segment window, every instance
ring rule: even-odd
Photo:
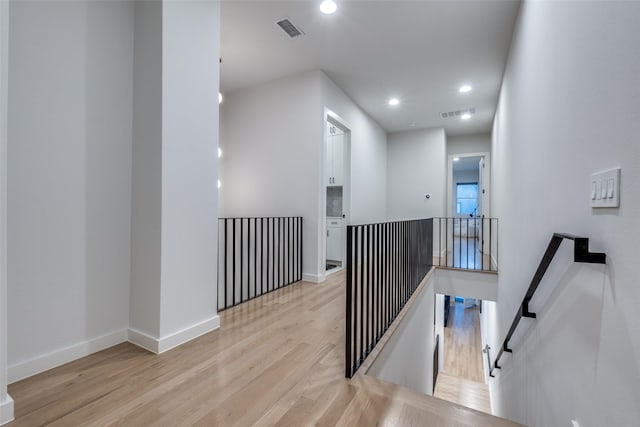
[[[478,202],[478,182],[472,183],[457,183],[456,196],[457,214],[476,214]]]

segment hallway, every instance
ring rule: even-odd
[[[434,395],[439,398],[453,402],[485,412],[491,413],[491,407],[488,387],[484,382],[483,359],[479,314],[479,306],[470,305],[469,300],[462,302],[452,302],[449,317],[449,326],[445,327],[444,367],[438,378]]]
[[[334,425],[465,426],[511,426],[515,424],[363,375],[357,375],[351,380],[344,379],[344,273],[333,274],[323,285],[300,282],[221,313],[222,325],[220,329],[160,355],[154,355],[131,344],[125,343],[11,385],[8,389],[16,402],[16,420],[14,426],[67,425],[227,425],[250,426]]]

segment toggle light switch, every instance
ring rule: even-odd
[[[607,182],[607,198],[613,198],[614,196],[614,180],[613,178],[609,178]]]
[[[596,182],[594,181],[592,181],[591,186],[592,184],[591,191],[591,200],[596,200],[596,190],[597,190],[596,186]]]

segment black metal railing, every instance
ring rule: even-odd
[[[363,225],[348,225],[347,230],[346,314],[346,334],[345,371],[346,377],[351,378],[384,334],[433,265],[433,219],[424,219]]]
[[[434,218],[434,231],[437,241],[434,245],[434,251],[436,259],[436,263],[439,267],[456,269],[498,272],[498,252],[497,248],[498,230],[498,218],[479,217],[444,217],[442,218]]]
[[[518,325],[523,317],[532,318],[536,319],[536,314],[529,311],[529,305],[535,293],[554,257],[561,243],[565,239],[574,241],[574,262],[606,264],[606,253],[593,253],[589,252],[589,239],[568,234],[554,233],[540,262],[532,280],[502,345],[498,353],[495,361],[489,375],[493,376],[494,369],[500,369],[499,362],[504,352],[512,353],[512,349],[509,348],[509,342],[513,336]]]
[[[251,218],[218,218],[218,311],[223,310],[301,280],[302,276],[302,217],[255,217]]]

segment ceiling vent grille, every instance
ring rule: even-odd
[[[298,28],[292,23],[290,19],[285,18],[276,22],[276,23],[290,38],[294,38],[305,34]]]
[[[468,108],[468,109],[446,112],[441,112],[440,115],[441,119],[454,118],[459,118],[464,114],[468,114],[472,115],[475,114],[476,110],[475,108]]]

